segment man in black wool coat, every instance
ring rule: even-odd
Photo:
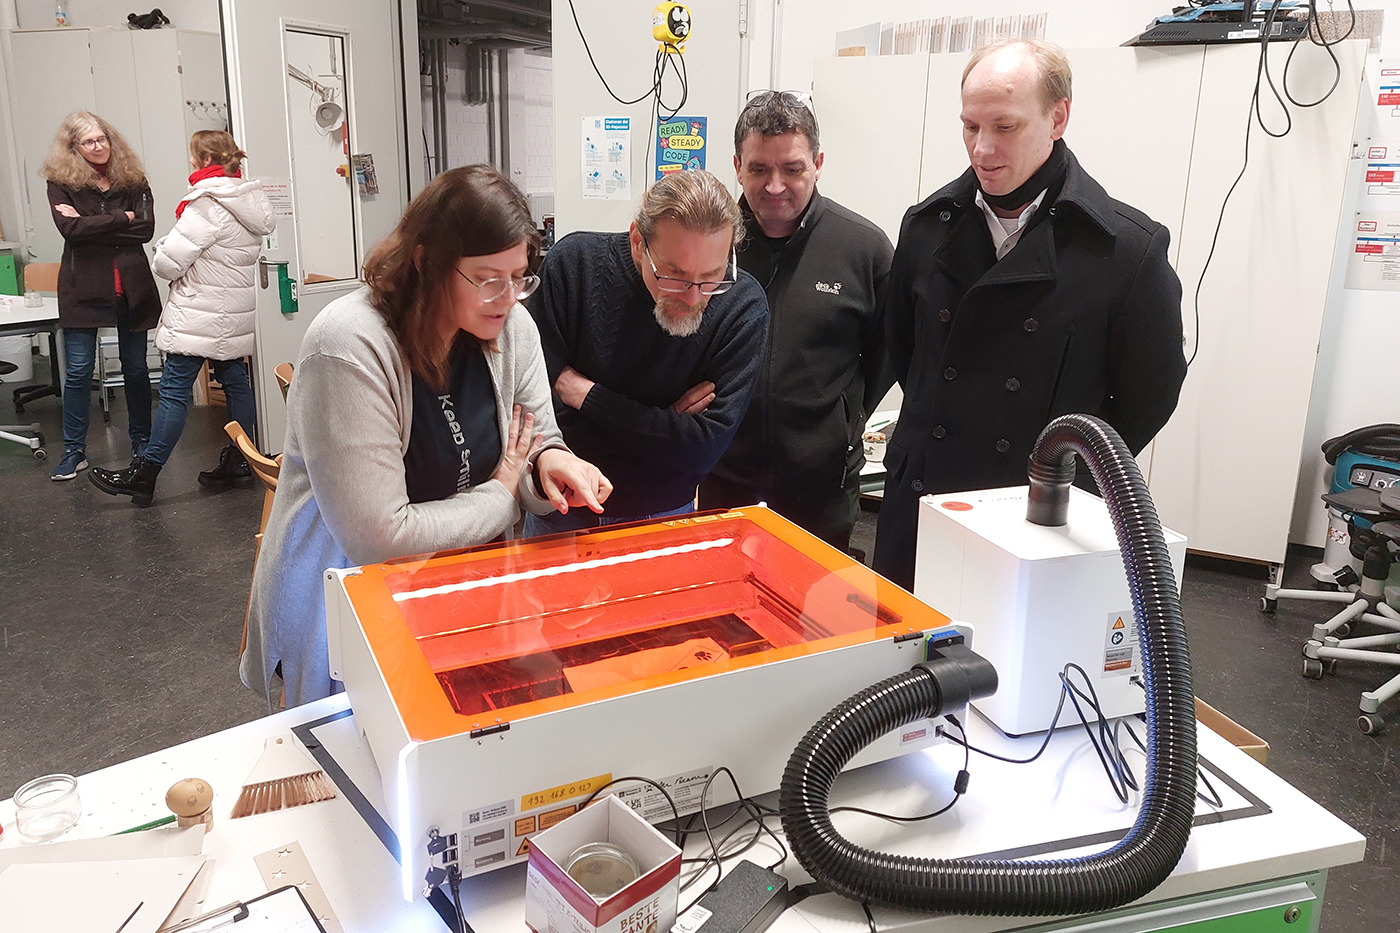
[[[905,398],[885,459],[887,475],[873,562],[875,570],[908,589],[913,585],[919,497],[925,495],[1026,484],[1027,461],[1039,433],[1052,418],[1065,413],[1091,413],[1111,423],[1135,455],[1149,443],[1174,411],[1186,369],[1182,348],[1181,285],[1168,261],[1168,230],[1110,195],[1084,171],[1062,140],[1070,114],[1071,80],[1069,65],[1060,47],[1044,41],[1006,40],[975,51],[963,74],[961,118],[970,167],[963,175],[908,211],[902,225],[886,291],[887,346]]]

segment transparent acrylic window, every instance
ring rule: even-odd
[[[438,558],[399,572],[387,565],[383,583],[455,712],[471,717],[601,687],[617,688],[676,671],[714,672],[759,655],[807,646],[900,623],[902,618],[853,581],[874,576],[852,562],[852,580],[816,561],[811,551],[826,546],[797,533],[789,537],[748,520],[708,521],[704,515],[690,521],[647,526],[644,531],[545,538],[521,544],[472,549],[448,559]]]

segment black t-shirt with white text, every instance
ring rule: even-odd
[[[472,337],[460,332],[449,356],[446,390],[436,391],[415,372],[412,376],[413,411],[409,446],[404,458],[407,493],[410,503],[440,500],[489,480],[503,454],[494,388],[483,350]]]

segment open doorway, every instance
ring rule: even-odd
[[[419,0],[420,78],[427,177],[460,165],[490,162],[503,172],[527,195],[536,224],[548,231],[554,210],[555,170],[551,0],[489,0],[483,3],[454,0]]]

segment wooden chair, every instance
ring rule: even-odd
[[[50,292],[56,294],[60,267],[60,263],[30,263],[25,266],[23,271],[24,287],[26,291]]]
[[[284,362],[274,367],[274,374],[281,390],[285,402],[293,376],[293,364],[289,362]]]
[[[225,432],[247,461],[251,470],[263,485],[265,490],[263,509],[261,515],[259,532],[256,537],[254,569],[258,558],[262,538],[268,523],[280,472],[281,454],[274,458],[268,458],[261,454],[238,422],[230,421],[225,427]],[[246,648],[248,624],[251,604],[251,586],[249,603],[245,611],[245,622],[240,642],[239,657]]]

